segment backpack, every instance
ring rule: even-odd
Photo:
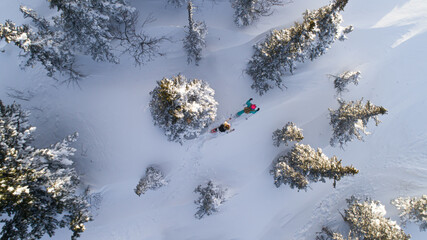
[[[253,110],[251,108],[247,107],[244,108],[244,113],[248,113],[247,114],[251,112]]]

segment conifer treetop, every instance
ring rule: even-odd
[[[73,167],[72,157],[76,150],[69,145],[77,140],[78,133],[69,136],[62,141],[45,148],[37,148],[31,145],[33,140],[31,134],[36,130],[28,122],[28,112],[21,110],[20,106],[16,104],[5,106],[0,100],[0,217],[2,224],[1,239],[38,239],[47,234],[52,237],[57,228],[67,227],[73,232],[72,239],[76,239],[85,229],[85,223],[91,220],[91,215],[89,211],[89,204],[85,196],[78,193],[79,178]]]
[[[302,129],[298,128],[293,122],[289,122],[281,129],[277,129],[277,130],[273,132],[273,137],[272,135],[273,141],[273,145],[277,147],[279,147],[282,142],[287,146],[289,141],[295,141],[299,142],[303,140],[304,138],[303,134],[302,133]]]
[[[246,72],[254,81],[251,87],[261,95],[275,87],[283,88],[282,78],[288,72],[292,75],[296,67],[298,62],[312,61],[317,58],[326,53],[327,51],[336,40],[342,41],[346,39],[346,35],[353,30],[353,26],[345,27],[341,27],[342,19],[340,13],[346,5],[347,1],[338,1],[312,11],[306,10],[303,14],[303,21],[300,23],[295,23],[292,27],[285,29],[271,31],[267,36],[263,42],[254,45],[254,54],[248,64]]]
[[[427,231],[427,195],[423,195],[420,197],[402,197],[394,199],[391,202],[396,208],[400,210],[400,218],[402,221],[402,225],[405,226],[409,222],[414,222],[418,224],[421,231]]]
[[[171,78],[165,78],[157,82],[157,87],[149,94],[153,97],[150,102],[150,109],[154,123],[164,130],[170,141],[175,141],[181,143],[185,140],[194,138],[200,135],[202,130],[215,120],[218,102],[214,99],[214,91],[205,81],[197,79],[189,80],[182,75],[178,75]]]
[[[362,103],[363,99],[356,101],[345,102],[344,100],[338,98],[338,102],[340,105],[339,109],[335,110],[329,109],[331,119],[330,124],[333,128],[333,135],[330,141],[330,145],[334,146],[338,143],[342,148],[345,143],[350,141],[354,138],[357,138],[359,140],[363,140],[362,133],[366,135],[370,133],[366,131],[368,121],[372,118],[377,126],[381,122],[378,118],[378,115],[382,115],[388,112],[384,107],[380,106],[375,106],[369,100],[364,104]]]
[[[344,220],[349,224],[352,231],[358,238],[369,240],[379,239],[400,240],[409,240],[411,236],[405,233],[397,223],[385,217],[386,211],[384,206],[378,201],[374,201],[368,198],[363,201],[353,195],[351,198],[347,199],[348,207],[344,212]]]
[[[335,187],[337,181],[341,180],[342,177],[348,175],[354,175],[359,172],[357,169],[351,166],[342,166],[342,160],[338,160],[336,156],[329,158],[324,154],[320,148],[316,150],[307,145],[296,143],[291,150],[284,155],[279,157],[271,172],[274,176],[276,188],[283,184],[289,184],[291,188],[298,187],[296,188],[306,190],[309,182],[319,182],[317,181],[325,182],[325,178],[334,180],[333,186]]]

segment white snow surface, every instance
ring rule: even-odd
[[[94,221],[87,223],[81,240],[270,240],[313,239],[324,224],[340,231],[346,229],[339,214],[346,206],[345,199],[353,195],[368,196],[385,204],[387,216],[399,223],[398,212],[390,203],[393,198],[404,196],[420,196],[427,193],[427,110],[426,25],[427,0],[350,0],[343,13],[344,25],[354,25],[354,30],[345,41],[334,43],[328,53],[312,62],[300,64],[294,74],[283,79],[288,89],[275,89],[260,97],[250,87],[252,80],[243,72],[252,53],[252,45],[261,40],[270,29],[292,26],[294,21],[301,21],[304,9],[316,9],[329,3],[325,0],[293,1],[282,6],[275,6],[273,14],[246,28],[237,28],[233,22],[233,10],[228,0],[217,0],[215,5],[209,1],[195,0],[195,18],[206,22],[208,29],[206,44],[200,66],[188,65],[182,42],[187,22],[187,9],[166,6],[166,0],[132,0],[132,4],[139,10],[141,19],[150,14],[158,19],[145,29],[152,35],[168,35],[173,41],[162,44],[162,49],[167,55],[136,69],[131,60],[123,56],[119,65],[92,62],[87,56],[79,58],[80,69],[89,76],[79,83],[80,87],[58,83],[47,77],[40,66],[22,71],[16,46],[1,44],[0,61],[0,99],[9,104],[16,101],[32,112],[29,120],[38,129],[34,134],[39,147],[46,147],[77,131],[80,137],[74,145],[78,150],[74,158],[83,182],[102,194],[103,200],[94,214]],[[156,81],[178,74],[207,81],[215,91],[215,97],[219,104],[217,121],[212,128],[243,108],[243,104],[251,97],[261,110],[246,121],[244,117],[230,121],[235,132],[217,136],[207,133],[182,145],[168,141],[162,130],[153,125],[148,105],[150,99],[149,92],[155,87]],[[330,181],[311,184],[308,192],[292,190],[287,186],[275,187],[269,171],[274,159],[291,147],[273,147],[272,132],[290,121],[303,129],[305,138],[302,143],[321,148],[328,157],[335,155],[343,159],[343,165],[353,165],[361,171],[356,176],[343,178],[334,190]],[[329,108],[337,109],[338,105],[332,79],[327,78],[330,73],[336,75],[345,71],[361,71],[363,75],[358,86],[350,85],[342,98],[348,101],[363,98],[388,109],[389,113],[379,117],[382,123],[378,126],[371,122],[367,130],[372,133],[363,142],[355,140],[342,149],[328,146],[332,131],[329,125]],[[206,184],[209,179],[229,190],[227,200],[220,208],[220,212],[199,220],[194,217],[196,210],[194,189],[200,184]],[[10,18],[18,23],[26,22],[19,13],[19,5],[24,4],[44,14],[50,14],[47,1],[3,0],[0,4],[0,23]],[[169,185],[138,197],[133,190],[149,165],[157,165],[164,173]],[[419,232],[417,225],[411,223],[403,229],[416,240],[427,240],[427,232]],[[57,230],[53,239],[70,239],[70,230]],[[18,91],[31,99],[27,101],[10,97]]]

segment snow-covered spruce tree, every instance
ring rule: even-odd
[[[63,33],[58,31],[45,19],[38,16],[31,10],[21,6],[21,10],[26,17],[31,17],[39,29],[37,32],[32,31],[28,25],[16,26],[12,21],[7,20],[4,25],[0,23],[0,40],[4,40],[8,43],[13,43],[24,52],[23,56],[27,59],[24,64],[25,67],[31,67],[38,63],[39,63],[45,68],[48,76],[53,77],[58,72],[71,80],[75,80],[80,79],[83,75],[76,70],[74,66],[75,58],[74,53],[70,50],[70,46],[63,41]]]
[[[163,174],[160,170],[153,167],[148,167],[146,170],[145,177],[141,178],[138,184],[134,190],[137,195],[140,196],[141,194],[145,194],[146,191],[150,189],[155,190],[159,188],[168,184],[167,180],[164,178]]]
[[[427,231],[427,195],[424,195],[420,197],[409,197],[403,198],[401,197],[393,200],[390,202],[400,210],[400,217],[404,226],[408,222],[413,222],[418,223],[421,231]]]
[[[186,33],[186,37],[183,42],[184,42],[184,48],[187,53],[187,60],[189,64],[194,60],[195,64],[198,65],[198,63],[201,59],[201,53],[202,49],[206,46],[205,39],[206,33],[207,35],[207,30],[206,26],[204,22],[198,22],[193,20],[193,14],[192,12],[194,8],[191,1],[188,1],[188,16],[189,24],[186,28],[189,30]]]
[[[272,14],[271,7],[277,5],[283,5],[283,0],[231,0],[232,7],[234,10],[234,21],[238,27],[246,26],[250,25],[257,20],[262,16],[267,16]]]
[[[214,98],[214,91],[205,81],[197,79],[187,80],[183,75],[179,75],[171,78],[172,79],[165,78],[157,82],[157,87],[149,94],[153,97],[150,102],[150,109],[155,125],[158,125],[163,130],[170,141],[175,141],[182,144],[184,140],[199,136],[202,130],[214,121],[216,114],[218,104]]]
[[[304,137],[302,133],[302,129],[298,128],[293,122],[288,122],[282,129],[278,129],[274,131],[272,137],[274,146],[279,147],[281,143],[283,143],[287,146],[288,146],[288,142],[295,141],[299,142],[304,139]]]
[[[347,199],[348,207],[344,212],[344,219],[349,225],[352,232],[358,238],[366,240],[406,240],[410,239],[410,235],[405,233],[396,222],[384,217],[386,213],[385,207],[378,201],[373,201],[369,199],[363,201],[353,196],[349,199]]]
[[[332,179],[334,180],[333,186],[335,187],[337,181],[339,181],[343,176],[350,175],[354,175],[358,173],[357,169],[351,166],[342,167],[342,160],[338,160],[336,156],[329,158],[323,154],[322,150],[318,147],[317,151],[308,145],[299,144],[297,143],[286,155],[279,157],[271,172],[274,177],[274,182],[277,188],[282,184],[288,185],[292,188],[302,189],[306,190],[309,182],[319,182],[317,181],[325,182],[325,178]]]
[[[330,76],[334,78],[334,86],[338,94],[340,94],[344,91],[348,91],[347,90],[346,86],[350,83],[356,84],[357,86],[361,76],[361,72],[359,71],[346,71],[338,76],[330,75]]]
[[[2,228],[0,239],[40,239],[46,234],[52,237],[58,227],[67,227],[73,232],[72,239],[76,239],[85,229],[84,223],[90,220],[89,205],[85,196],[77,194],[79,179],[73,167],[71,157],[76,150],[68,145],[76,140],[77,134],[72,135],[63,140],[47,148],[36,148],[31,145],[32,139],[31,134],[36,129],[28,124],[28,113],[24,111],[16,104],[5,106],[0,100],[0,220]]]
[[[324,54],[335,40],[344,40],[346,34],[352,31],[352,26],[345,28],[341,26],[342,18],[340,14],[349,0],[335,0],[333,3],[314,11],[307,10],[303,15],[303,23],[297,23],[292,27],[288,29],[274,30],[269,34],[263,42],[254,45],[255,52],[248,64],[246,72],[254,81],[251,87],[261,95],[276,86],[282,88],[282,77],[288,71],[292,74],[297,62],[303,62],[308,59],[312,60]]]
[[[321,8],[317,10],[313,11],[306,10],[304,14],[304,23],[308,25],[308,26],[314,22],[316,26],[312,30],[315,34],[315,40],[310,43],[305,55],[312,61],[322,55],[326,53],[327,50],[331,48],[331,44],[335,42],[336,40],[343,41],[346,39],[346,34],[352,32],[354,28],[351,25],[346,27],[340,26],[343,20],[340,12],[343,11],[349,0],[333,0],[333,2],[327,6]],[[309,26],[307,29],[311,29]]]
[[[49,4],[52,9],[56,9],[60,13],[49,19],[39,16],[32,10],[25,7],[21,7],[24,17],[29,18],[33,21],[32,29],[27,25],[21,27],[25,34],[21,34],[21,39],[9,39],[8,43],[12,41],[26,52],[29,57],[26,65],[31,66],[39,61],[46,69],[50,77],[56,72],[59,72],[73,80],[79,79],[83,76],[74,69],[74,55],[82,53],[90,56],[96,61],[107,61],[115,63],[119,63],[117,52],[130,54],[138,66],[147,61],[151,60],[157,55],[162,55],[159,51],[159,43],[165,39],[164,37],[156,38],[137,31],[138,19],[138,12],[124,0],[49,0]],[[28,39],[25,48],[15,43],[22,43],[22,39]],[[143,22],[143,26],[153,19],[149,18]],[[4,26],[0,27],[4,30]]]
[[[345,143],[350,141],[355,137],[360,140],[363,140],[363,135],[360,133],[369,134],[366,129],[369,119],[373,118],[375,120],[377,127],[380,122],[377,115],[381,114],[382,115],[387,113],[387,111],[384,107],[380,106],[375,106],[369,101],[363,105],[362,102],[363,99],[355,102],[354,101],[346,102],[340,99],[337,99],[340,105],[339,109],[335,110],[329,109],[331,119],[330,124],[333,129],[333,135],[330,141],[331,146],[336,146],[338,143],[342,148]]]
[[[208,216],[218,211],[219,206],[226,201],[225,194],[227,190],[212,183],[212,181],[209,181],[206,187],[202,187],[200,184],[194,191],[195,193],[199,193],[200,197],[196,200],[195,199],[195,204],[198,205],[197,209],[198,209],[194,216],[199,219],[203,218],[206,214]]]
[[[66,34],[66,41],[70,42],[74,48],[79,50],[91,56],[95,61],[106,61],[118,63],[118,59],[115,53],[117,46],[114,45],[114,41],[118,41],[119,45],[122,47],[121,51],[131,54],[134,59],[136,64],[140,65],[157,55],[159,48],[158,43],[165,39],[152,37],[137,31],[138,21],[138,11],[125,0],[49,0],[51,8],[56,8],[61,14],[53,19],[54,23]],[[153,19],[148,18],[143,24],[144,25]]]

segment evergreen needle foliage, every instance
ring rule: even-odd
[[[349,0],[335,0],[333,3],[314,11],[307,10],[303,15],[303,23],[297,23],[291,28],[279,30],[274,30],[266,37],[265,41],[255,45],[254,48],[255,52],[248,64],[246,72],[254,81],[251,87],[262,96],[265,93],[276,86],[282,89],[282,77],[287,72],[293,73],[297,62],[303,62],[308,59],[312,61],[325,53],[330,48],[332,43],[338,40],[342,41],[346,39],[345,35],[353,30],[352,26],[345,28],[340,26],[342,19],[340,14]]]
[[[308,186],[309,182],[319,182],[317,181],[325,182],[325,178],[331,179],[335,180],[333,184],[335,188],[336,181],[339,181],[343,176],[350,175],[354,175],[358,173],[357,169],[351,166],[342,167],[342,160],[338,160],[336,156],[329,158],[323,154],[322,150],[318,147],[317,151],[308,145],[299,144],[297,143],[286,155],[279,157],[271,172],[274,176],[274,182],[277,188],[282,184],[288,185],[292,188],[302,189],[306,190]]]
[[[340,105],[339,109],[335,110],[329,109],[330,113],[330,124],[333,129],[333,135],[330,141],[331,146],[336,146],[338,143],[341,147],[345,144],[355,138],[359,140],[363,140],[363,137],[361,133],[370,134],[366,130],[367,125],[369,120],[372,118],[375,120],[377,127],[380,122],[377,115],[381,114],[382,115],[387,113],[387,111],[384,107],[380,106],[375,106],[369,101],[363,105],[362,102],[363,99],[355,102],[354,101],[346,102],[340,99],[337,99]]]
[[[187,80],[183,75],[179,75],[171,78],[172,79],[165,78],[157,82],[157,87],[149,94],[153,97],[150,102],[150,110],[153,118],[154,124],[159,126],[163,130],[170,141],[175,141],[182,144],[184,140],[198,137],[203,129],[213,122],[215,118],[218,104],[214,98],[214,92],[205,81],[197,79]]]
[[[250,25],[257,20],[262,16],[268,16],[272,14],[271,7],[274,6],[283,5],[283,0],[231,0],[232,7],[234,10],[234,21],[237,26],[241,27]]]
[[[200,197],[196,200],[195,199],[195,204],[198,205],[198,210],[195,215],[196,218],[199,219],[203,218],[206,214],[208,216],[216,212],[217,212],[220,205],[225,202],[225,194],[227,190],[220,187],[212,183],[212,181],[209,181],[206,187],[202,187],[200,184],[194,191],[195,193],[199,193]]]
[[[165,179],[162,172],[160,170],[153,167],[148,167],[146,170],[145,177],[141,178],[138,184],[134,190],[137,195],[140,196],[141,194],[145,194],[145,193],[148,189],[155,190],[163,186],[167,185],[168,182]]]
[[[39,63],[44,67],[49,77],[54,77],[58,72],[73,81],[81,78],[84,76],[75,69],[75,55],[69,45],[62,42],[61,41],[63,34],[59,32],[47,21],[44,18],[40,17],[33,11],[24,7],[21,7],[21,11],[23,12],[25,17],[31,17],[40,30],[35,32],[27,25],[17,26],[11,21],[8,19],[4,25],[0,24],[0,40],[4,39],[8,43],[13,43],[24,52],[22,56],[28,58],[24,63],[24,67],[31,67]]]
[[[282,129],[278,129],[273,132],[273,137],[272,135],[273,141],[273,145],[277,147],[279,147],[281,143],[283,143],[287,146],[288,146],[288,142],[292,141],[296,141],[298,142],[303,141],[304,137],[302,133],[302,129],[298,128],[293,122],[288,122]]]
[[[350,83],[352,83],[356,85],[358,85],[361,76],[361,72],[359,71],[347,71],[337,76],[332,75],[330,76],[334,78],[334,86],[338,94],[340,94],[344,91],[348,91],[347,90],[346,86]]]
[[[410,240],[410,235],[405,233],[396,222],[384,217],[386,213],[385,208],[379,201],[373,201],[369,199],[363,201],[353,196],[349,199],[347,199],[348,207],[345,211],[344,219],[350,226],[351,231],[359,238],[365,240]]]
[[[427,195],[424,195],[420,197],[410,197],[402,198],[402,197],[392,200],[392,204],[397,207],[400,211],[400,217],[404,226],[408,222],[413,222],[418,223],[421,231],[427,231]]]
[[[52,237],[58,227],[62,228],[67,227],[73,231],[72,239],[76,239],[85,229],[84,223],[88,222],[91,218],[87,196],[77,194],[79,179],[77,174],[72,166],[73,162],[70,158],[74,155],[75,149],[69,146],[72,142],[76,141],[77,133],[47,148],[36,148],[31,145],[32,140],[31,134],[35,131],[35,127],[30,126],[28,122],[28,112],[23,111],[18,104],[6,106],[0,100],[0,220],[2,228],[0,239],[40,239],[46,234]]]
[[[191,1],[188,1],[188,15],[189,25],[187,26],[188,30],[186,36],[184,40],[184,49],[186,50],[188,58],[187,59],[188,63],[190,63],[194,60],[195,64],[198,65],[198,63],[201,59],[201,52],[204,47],[206,47],[205,39],[207,32],[206,24],[203,22],[195,22],[193,19],[193,12],[192,14],[194,8]]]
[[[13,42],[24,51],[28,59],[24,66],[32,66],[39,62],[47,70],[48,76],[53,77],[58,73],[65,75],[69,81],[76,81],[84,76],[75,69],[75,55],[82,54],[91,56],[93,60],[98,61],[119,62],[116,52],[130,54],[135,61],[135,65],[140,65],[158,55],[163,55],[159,51],[159,43],[166,39],[162,37],[157,38],[148,36],[137,29],[138,21],[138,12],[124,0],[48,0],[51,9],[56,9],[59,13],[48,19],[40,16],[33,10],[21,5],[21,10],[25,18],[30,18],[33,23],[31,27],[29,25],[17,26],[10,21],[6,21],[4,25],[0,25],[0,40],[5,39],[8,43]],[[152,18],[147,18],[142,25],[151,22]]]

